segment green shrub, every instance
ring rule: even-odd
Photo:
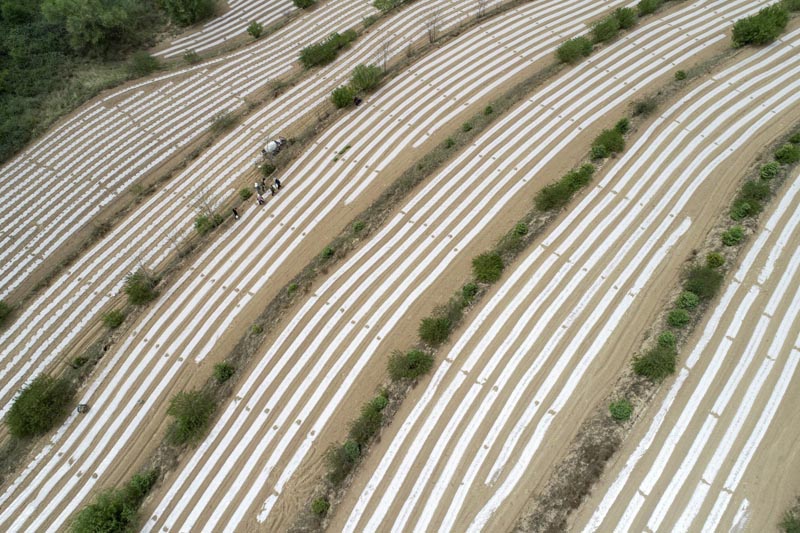
[[[676,81],[682,81],[686,79],[687,77],[687,73],[683,70],[678,70],[677,72],[676,70],[674,77]]]
[[[290,296],[296,292],[298,288],[298,284],[296,283],[290,283],[288,287],[287,288],[287,294]]]
[[[102,315],[102,318],[104,325],[110,329],[115,329],[121,325],[125,319],[125,315],[123,311],[114,309]]]
[[[261,325],[257,324],[253,324],[250,329],[251,333],[251,334],[256,335],[263,333],[263,328]]]
[[[83,356],[79,356],[74,358],[70,364],[70,366],[71,366],[76,369],[80,368],[87,363],[89,359],[87,357]]]
[[[639,16],[642,16],[654,13],[656,11],[660,8],[663,3],[663,0],[639,0],[641,1],[637,4],[637,8]]]
[[[335,252],[333,248],[332,248],[328,246],[323,249],[322,254],[322,258],[327,260],[328,259],[332,258]]]
[[[661,381],[667,376],[674,373],[676,364],[677,354],[674,347],[657,345],[646,352],[634,358],[633,364],[634,372],[638,375],[646,377],[652,381],[657,382]]]
[[[361,451],[358,443],[350,439],[347,439],[342,446],[344,453],[349,461],[356,462],[361,455]]]
[[[782,164],[790,165],[800,161],[800,146],[789,143],[783,145],[775,151],[775,157],[778,162]]]
[[[196,51],[192,50],[186,50],[183,55],[183,59],[187,64],[192,65],[202,62],[202,58]]]
[[[349,433],[349,437],[362,448],[370,442],[370,441],[378,432],[382,424],[383,418],[381,410],[371,401],[362,406],[360,417],[350,423]]]
[[[610,413],[613,418],[618,421],[626,421],[631,417],[633,408],[630,402],[626,398],[621,399],[610,403],[609,408]]]
[[[304,9],[308,8],[312,6],[316,3],[316,0],[293,0],[294,5],[300,9]]]
[[[341,86],[334,89],[331,94],[331,100],[336,107],[341,109],[348,107],[354,103],[355,90],[349,86]]]
[[[138,510],[146,496],[155,484],[159,475],[159,470],[150,470],[136,475],[120,490],[113,489],[100,493],[92,503],[79,512],[71,526],[71,532],[76,533],[121,532],[135,531],[139,521],[138,516]]]
[[[484,115],[491,115],[493,112],[493,108],[490,104],[489,106],[486,106],[483,112]]]
[[[724,278],[723,274],[718,270],[709,266],[702,266],[696,265],[688,270],[684,284],[684,289],[696,295],[702,301],[707,301],[713,298],[718,292],[722,285]]]
[[[669,312],[667,317],[667,321],[671,327],[682,328],[689,324],[691,317],[685,309],[677,309]]]
[[[750,203],[746,201],[736,201],[731,208],[729,214],[732,220],[737,221],[741,220],[748,217],[755,215],[757,212],[757,208]]]
[[[330,482],[337,488],[352,470],[360,455],[358,446],[354,441],[349,441],[341,446],[332,445],[326,453],[326,460],[328,468],[327,476]]]
[[[462,301],[464,306],[469,305],[474,299],[478,292],[479,288],[477,284],[473,283],[468,283],[463,286],[461,291]]]
[[[779,525],[780,529],[785,533],[800,533],[800,514],[795,510],[790,510],[785,512]]]
[[[240,199],[244,201],[247,200],[252,197],[252,193],[253,194],[251,189],[247,187],[240,189],[238,194],[239,194]]]
[[[727,246],[734,246],[742,242],[744,238],[744,229],[740,226],[735,226],[724,232],[721,237],[722,243]]]
[[[214,366],[214,371],[213,369],[214,376],[218,383],[223,383],[232,377],[235,371],[235,367],[231,364],[227,362],[220,362]]]
[[[724,257],[721,253],[715,252],[710,252],[706,257],[706,266],[709,268],[715,269],[720,267],[724,265],[725,261]]]
[[[366,225],[363,221],[357,221],[353,223],[352,229],[353,233],[357,234],[361,232],[365,229]]]
[[[444,144],[445,148],[448,149],[452,148],[456,144],[455,140],[451,137],[449,137],[445,139]]]
[[[782,4],[788,11],[793,12],[800,11],[800,0],[782,0]]]
[[[318,498],[312,501],[311,507],[311,511],[317,516],[322,517],[326,515],[330,507],[330,503],[324,498]],[[295,0],[296,2],[299,0]]]
[[[128,65],[129,74],[133,77],[140,77],[148,75],[159,69],[161,65],[158,59],[143,51],[140,51],[133,54]]]
[[[7,303],[0,299],[0,326],[2,326],[10,315],[13,309]]]
[[[500,279],[504,268],[503,260],[498,253],[488,252],[475,257],[472,262],[473,270],[473,274],[476,280],[482,282],[492,283]]]
[[[440,345],[448,339],[451,328],[451,323],[449,319],[445,317],[429,317],[422,319],[419,328],[419,335],[422,340],[427,343],[434,346]]]
[[[374,0],[373,3],[374,7],[384,12],[386,12],[404,3],[407,0]]]
[[[128,297],[129,303],[135,305],[144,305],[156,298],[158,294],[155,288],[159,279],[151,277],[142,268],[135,272],[128,275],[126,278],[124,289]]]
[[[769,199],[771,192],[769,184],[762,180],[748,180],[742,187],[733,204],[730,215],[732,219],[739,220],[760,213],[763,209],[763,202]]]
[[[658,103],[656,99],[652,97],[647,97],[634,103],[633,112],[632,111],[633,116],[648,116],[657,109]]]
[[[237,121],[237,116],[228,111],[221,111],[213,116],[210,122],[210,131],[215,134],[218,134],[227,130],[234,126]]]
[[[215,6],[215,0],[159,0],[160,4],[175,23],[179,25],[190,25],[210,17],[214,14]]]
[[[262,175],[266,177],[268,177],[273,173],[275,172],[276,168],[274,165],[268,162],[265,162],[265,163],[261,165],[260,170]]]
[[[582,35],[564,42],[557,48],[556,53],[557,59],[563,63],[572,64],[591,54],[593,46],[591,41]]]
[[[388,397],[382,394],[380,394],[374,398],[371,402],[372,407],[378,411],[383,411],[388,404]]]
[[[263,25],[258,22],[254,20],[247,26],[247,33],[251,35],[255,39],[259,39],[263,32]]]
[[[375,65],[366,65],[362,64],[355,67],[351,76],[351,85],[355,91],[367,92],[371,92],[379,86],[384,73],[381,68]]]
[[[620,29],[620,24],[615,16],[611,15],[595,24],[592,29],[592,34],[594,42],[597,43],[605,42],[616,38]]]
[[[377,16],[373,15],[369,15],[369,16],[364,17],[362,23],[363,21],[364,28],[367,28],[374,24],[378,19]]]
[[[674,348],[676,345],[676,339],[675,335],[671,332],[667,331],[660,334],[657,339],[657,345],[664,348]]]
[[[773,161],[768,163],[761,166],[760,171],[760,175],[761,179],[768,180],[772,179],[778,176],[780,169],[780,165],[777,161]]]
[[[204,214],[198,215],[195,219],[194,225],[197,232],[201,235],[205,235],[223,223],[224,219],[219,213],[212,213],[210,214]]]
[[[628,118],[622,118],[615,124],[614,129],[618,132],[623,135],[629,132],[630,128],[630,122]]]
[[[327,64],[333,61],[341,50],[346,47],[357,38],[357,33],[353,30],[348,30],[341,34],[335,32],[322,42],[302,49],[300,55],[300,60],[305,68],[310,68]]]
[[[6,421],[10,433],[15,437],[24,438],[46,433],[66,416],[74,393],[74,389],[69,381],[62,378],[56,379],[42,373],[23,388],[13,402],[6,417]]]
[[[414,379],[429,372],[433,365],[434,360],[432,355],[426,352],[419,350],[411,350],[405,353],[398,351],[391,353],[388,363],[388,370],[390,377],[393,381],[398,381],[404,379]]]
[[[168,437],[171,442],[178,445],[197,440],[202,437],[216,407],[213,397],[209,393],[199,390],[193,390],[188,392],[178,392],[171,400],[166,413],[175,419],[168,431]]]
[[[466,123],[463,123],[461,128],[463,132],[468,132],[472,130],[472,124],[468,122],[464,122]]]
[[[513,230],[514,235],[522,236],[526,235],[528,232],[528,225],[523,222],[518,222],[515,226]]]
[[[734,24],[732,40],[734,47],[739,47],[747,45],[765,45],[775,40],[784,30],[789,20],[789,14],[786,8],[781,5],[774,5],[763,8],[756,14],[739,20]]]
[[[625,146],[624,138],[622,133],[616,129],[606,129],[601,132],[592,144],[592,159],[600,159],[622,151]]]
[[[616,19],[621,29],[629,29],[636,25],[637,21],[637,15],[635,10],[631,8],[626,7],[622,7],[614,11],[613,15]]]
[[[794,134],[787,140],[791,143],[794,144],[800,144],[800,132]],[[800,2],[800,0],[796,1]]]
[[[683,291],[676,302],[676,306],[681,309],[687,310],[691,310],[695,308],[700,304],[700,298],[696,294],[690,291]]]

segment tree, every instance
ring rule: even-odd
[[[11,434],[17,437],[28,437],[44,433],[51,429],[54,425],[66,415],[74,391],[72,385],[65,379],[56,379],[46,375],[40,375],[22,389],[9,410],[6,420]]]
[[[259,39],[263,32],[263,25],[258,22],[253,20],[247,28],[247,32],[255,39]]]
[[[173,22],[180,25],[190,25],[202,20],[208,18],[214,14],[215,4],[215,0],[159,0],[163,9],[167,12]]]
[[[357,91],[369,92],[375,89],[380,83],[383,74],[379,66],[371,65],[364,65],[362,64],[355,67],[352,73],[351,82],[351,86]]]
[[[195,440],[202,435],[216,407],[211,395],[203,391],[195,390],[187,392],[180,392],[172,398],[167,413],[176,419],[169,431],[170,440],[176,444],[181,444]]]
[[[789,20],[789,14],[786,8],[781,5],[775,5],[764,8],[754,15],[738,20],[734,25],[732,39],[734,47],[741,47],[749,44],[758,45],[765,45],[775,40],[784,30]]]

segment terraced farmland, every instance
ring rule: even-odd
[[[434,375],[413,390],[330,516],[330,531],[508,531],[573,436],[584,416],[612,385],[682,263],[728,204],[748,164],[800,118],[800,29],[792,32],[763,49],[743,49],[670,95],[656,119],[640,120],[626,152],[605,162],[596,185],[555,220],[470,315],[464,330],[438,354]],[[470,261],[528,209],[533,193],[584,159],[593,137],[623,116],[632,102],[665,86],[681,71],[728,50],[731,23],[774,2],[765,0],[677,2],[575,65],[554,73],[419,186],[351,256],[322,274],[306,296],[275,326],[220,413],[209,434],[167,471],[145,506],[144,531],[275,531],[290,528],[322,472],[327,445],[342,438],[356,408],[381,382],[387,352],[405,345],[421,315],[464,282]],[[619,0],[534,0],[488,18],[411,62],[356,108],[334,116],[280,176],[284,188],[264,206],[243,205],[239,221],[226,221],[168,283],[160,297],[120,333],[77,400],[92,410],[73,414],[31,453],[0,493],[0,530],[61,530],[98,490],[118,484],[143,464],[165,433],[167,403],[176,392],[198,386],[284,286],[396,178],[480,110],[496,95],[551,65],[555,48],[626,2]],[[797,356],[794,291],[798,177],[753,246],[666,397],[647,434],[639,428],[598,495],[581,510],[574,527],[588,530],[733,527],[752,519],[768,520],[765,499],[748,490],[746,480],[763,483],[748,468],[775,416],[792,379]],[[265,93],[267,82],[295,73],[298,50],[377,11],[366,0],[343,0],[318,6],[262,41],[207,63],[129,86],[93,102],[0,171],[0,194],[9,199],[5,222],[44,205],[32,192],[66,172],[76,185],[63,199],[66,209],[4,229],[1,299],[24,285],[130,186],[172,163],[202,139],[208,126],[195,118],[241,108]],[[140,265],[158,271],[190,237],[197,201],[228,206],[239,187],[260,178],[251,163],[267,137],[300,130],[357,65],[401,59],[407,48],[430,37],[432,19],[441,33],[503,1],[418,0],[375,24],[332,64],[309,73],[259,106],[131,212],[23,309],[0,335],[0,413],[6,414],[19,388],[43,372],[52,371],[96,333],[100,313],[119,301],[124,276]],[[162,49],[164,57],[215,46],[240,32],[243,19],[279,19],[290,2],[240,2],[204,28]],[[797,477],[789,475],[779,494],[785,499]],[[789,448],[792,436],[781,432],[774,440]],[[754,359],[770,341],[765,360]]]

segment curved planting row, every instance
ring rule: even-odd
[[[359,378],[407,312],[496,218],[524,189],[542,181],[534,176],[554,164],[564,145],[588,127],[594,127],[609,110],[620,109],[631,97],[693,59],[704,48],[720,40],[731,23],[719,15],[734,18],[757,7],[752,3],[713,2],[704,9],[681,10],[662,21],[645,26],[624,42],[610,46],[590,63],[572,70],[542,90],[476,141],[473,149],[461,155],[402,209],[383,230],[323,283],[276,337],[208,437],[180,473],[156,508],[148,529],[189,530],[203,523],[208,529],[258,521],[273,524],[282,515],[298,471],[318,460],[323,431],[332,431],[330,423]],[[344,180],[339,198],[344,198],[359,184]],[[630,80],[624,87],[615,82],[614,76]],[[276,238],[279,248],[292,241]],[[268,257],[263,264],[268,269],[272,263]],[[657,43],[645,49],[642,42]]]
[[[411,142],[400,134],[410,129],[394,113],[419,107],[411,96],[433,83],[445,90],[464,80],[491,79],[497,57],[503,57],[509,70],[530,68],[529,58],[550,54],[557,43],[580,29],[563,21],[578,14],[588,20],[604,11],[591,2],[575,1],[568,5],[552,1],[534,3],[461,37],[466,46],[474,48],[482,41],[483,53],[461,55],[458,39],[431,56],[431,66],[401,78],[332,127],[305,156],[283,175],[285,189],[263,209],[244,210],[237,226],[229,229],[149,310],[83,397],[93,408],[88,414],[73,416],[3,495],[4,508],[0,520],[10,527],[35,527],[46,521],[61,525],[101,477],[118,467],[121,454],[127,449],[147,446],[158,424],[151,412],[174,387],[180,387],[196,369],[188,361],[203,361],[242,310],[258,306],[253,297],[274,294],[269,281],[292,270],[291,261],[303,260],[302,246],[312,234],[329,231],[324,225],[356,190],[364,191],[377,174],[372,158],[381,157],[385,165],[399,153],[374,152],[373,144],[392,137],[401,145]],[[139,211],[78,263],[73,272],[37,303],[30,318],[15,322],[16,333],[3,340],[25,350],[7,366],[6,381],[14,370],[18,381],[45,369],[89,317],[86,309],[95,309],[118,288],[122,275],[135,265],[134,250],[146,250],[145,262],[156,265],[170,250],[169,231],[190,232],[191,208],[174,200],[186,183],[180,178],[145,203]],[[254,115],[184,173],[196,179],[198,190],[207,186],[211,196],[229,194],[233,179],[250,170],[250,161],[260,145],[253,141],[253,132],[293,109],[296,120],[312,84],[305,82],[284,95],[275,105]],[[397,32],[424,31],[418,20],[437,6],[431,2],[418,2],[398,15],[397,25],[386,24]],[[342,60],[351,66],[368,60],[384,36],[378,32],[361,42],[365,50],[355,49]],[[540,44],[530,38],[529,16],[541,17],[543,35],[567,26],[565,34]],[[467,58],[475,67],[466,79],[452,75]],[[484,31],[490,31],[504,38],[487,47]],[[334,156],[350,140],[353,148],[340,158]],[[60,333],[42,335],[49,325]],[[20,512],[24,509],[38,509],[35,516]],[[519,42],[516,48],[506,48],[507,42]],[[6,387],[6,403],[14,389]],[[564,19],[557,16],[558,7],[564,11]],[[21,353],[7,350],[7,358]],[[52,338],[57,344],[42,347]],[[385,151],[395,148],[384,141]]]
[[[577,429],[587,401],[594,399],[593,378],[624,354],[616,353],[616,339],[637,320],[630,314],[674,247],[692,248],[684,237],[694,224],[702,228],[714,214],[703,206],[726,206],[723,181],[727,169],[736,169],[743,154],[759,151],[747,141],[782,129],[774,124],[775,115],[797,113],[800,107],[797,90],[800,61],[790,57],[799,37],[742,61],[694,89],[655,121],[597,185],[513,272],[448,351],[421,398],[399,428],[389,434],[391,442],[375,451],[382,454],[380,463],[354,485],[361,493],[332,527],[350,531],[399,530],[474,531],[510,528],[533,487],[561,450],[548,445],[557,435],[569,435]],[[621,499],[638,511],[637,499]],[[628,530],[627,526],[610,524],[605,529]]]
[[[589,501],[577,524],[586,531],[644,529],[704,530],[744,530],[752,513],[760,518],[751,522],[758,527],[777,517],[769,515],[776,503],[772,498],[783,488],[773,482],[785,475],[783,458],[792,454],[785,447],[795,445],[797,437],[794,428],[797,377],[796,368],[800,358],[800,323],[797,316],[800,309],[800,253],[800,180],[797,176],[752,245],[712,314],[700,327],[700,335],[650,423],[638,433],[639,439],[623,450],[623,456],[610,475],[608,484]],[[780,439],[783,445],[776,454],[764,452]],[[797,45],[797,36],[789,44]],[[748,479],[755,484],[748,489]]]
[[[267,136],[307,118],[308,102],[319,101],[358,64],[373,60],[376,47],[390,34],[397,40],[413,42],[425,31],[422,21],[433,10],[442,6],[439,0],[426,0],[388,20],[355,45],[335,66],[324,68],[265,106],[219,142],[209,154],[200,158],[143,204],[104,239],[84,254],[69,270],[26,307],[19,318],[0,335],[0,397],[3,403],[0,413],[4,413],[13,394],[30,377],[41,372],[57,359],[99,314],[105,304],[120,292],[125,276],[140,263],[156,270],[184,239],[193,232],[192,225],[199,201],[217,205],[220,198],[231,197],[234,184],[252,172],[252,160],[259,152]],[[355,138],[362,121],[390,120],[382,113],[377,117],[364,113],[350,128],[340,131]],[[421,84],[417,82],[397,89],[399,98],[409,103],[408,95],[417,91]],[[460,12],[451,10],[442,21],[445,27],[459,20]],[[335,166],[328,160],[328,179],[333,181],[342,164]],[[313,182],[316,187],[324,186],[326,181],[317,179]],[[375,131],[403,131],[382,126]],[[391,49],[392,54],[402,53],[404,46]],[[484,74],[489,70],[477,70],[472,75]],[[444,67],[446,71],[454,68],[451,64]]]
[[[0,251],[0,298],[4,298],[24,281],[78,230],[89,224],[98,212],[117,198],[139,179],[161,167],[173,156],[208,131],[214,117],[221,113],[239,110],[246,106],[246,97],[264,89],[269,81],[288,72],[296,63],[299,52],[303,47],[325,37],[332,31],[356,26],[369,10],[359,8],[361,0],[342,0],[315,11],[267,39],[245,50],[205,64],[134,85],[115,92],[80,111],[76,115],[12,161],[0,171],[0,196],[7,207],[0,216],[2,247]],[[193,187],[184,186],[180,201],[191,204],[198,191]],[[58,209],[53,208],[53,191],[57,193]]]

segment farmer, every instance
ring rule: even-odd
[[[263,197],[259,192],[256,197],[257,204],[262,207],[265,203],[265,201]]]
[[[274,185],[276,189],[280,189],[282,185],[281,184],[280,180],[276,177],[273,184]]]
[[[234,217],[235,220],[239,220],[239,215],[236,209],[234,208],[232,208],[232,213]]]

